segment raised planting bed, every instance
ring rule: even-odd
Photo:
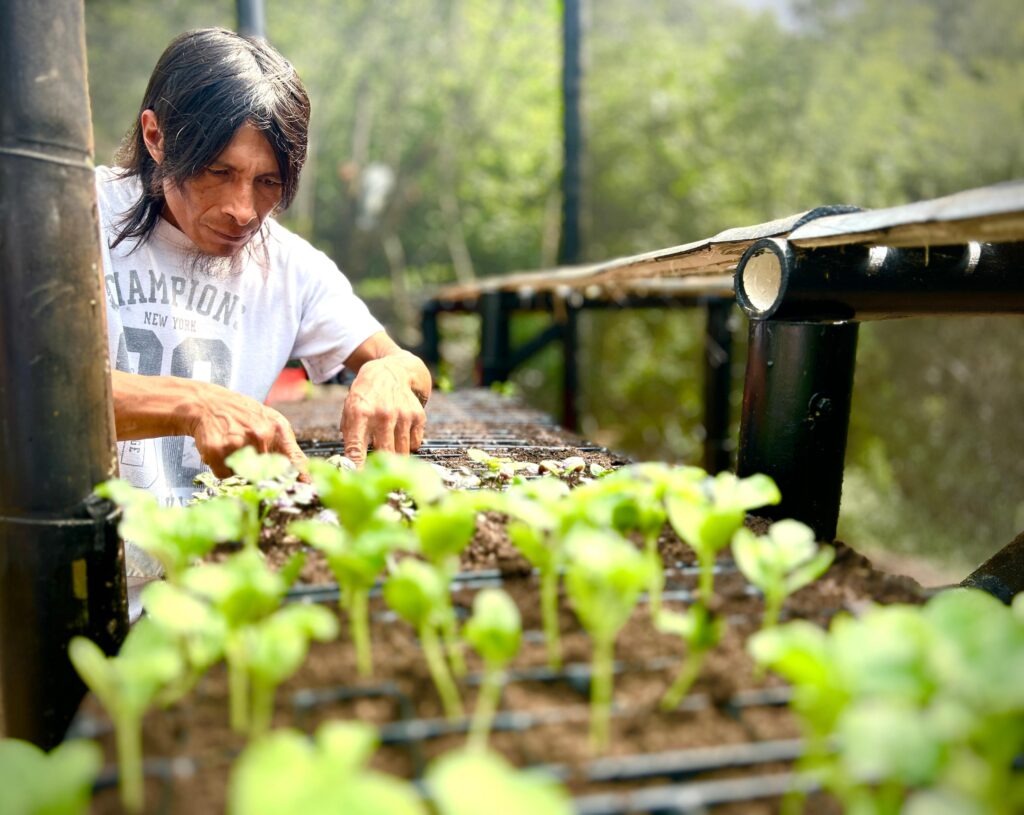
[[[713,593],[702,582],[697,553],[677,534],[680,518],[658,525],[654,539],[664,569],[659,618],[652,613],[651,592],[641,592],[614,641],[611,706],[605,740],[596,737],[591,694],[605,679],[591,666],[596,641],[581,622],[580,578],[572,562],[561,564],[556,599],[559,665],[551,664],[550,630],[542,615],[543,575],[525,555],[512,504],[478,512],[469,542],[446,567],[454,618],[465,635],[478,595],[499,587],[511,599],[521,621],[522,643],[507,669],[488,744],[517,767],[541,768],[564,784],[578,813],[766,813],[779,811],[784,791],[803,785],[809,789],[808,812],[841,812],[837,802],[794,775],[794,763],[807,751],[806,732],[789,707],[794,692],[777,674],[757,669],[747,647],[762,623],[765,598],[744,576],[727,547],[715,559]],[[285,529],[292,520],[319,516],[323,508],[316,502],[271,510],[259,538],[265,561],[280,570],[300,550],[307,557],[298,579],[283,594],[285,605],[327,608],[341,634],[328,642],[313,642],[300,668],[277,688],[271,725],[312,734],[329,721],[359,721],[375,725],[381,742],[369,766],[420,783],[435,760],[465,745],[488,675],[486,662],[469,646],[462,649],[465,672],[452,678],[460,712],[444,703],[429,662],[424,631],[401,619],[383,574],[367,592],[372,677],[359,673],[361,657],[338,601],[352,595],[339,587],[324,553]],[[625,459],[568,434],[527,409],[510,404],[518,423],[503,420],[502,399],[488,391],[440,399],[431,409],[427,438],[470,440],[490,457],[549,463],[548,474],[519,469],[512,479],[494,478],[495,464],[463,447],[427,446],[421,458],[480,481],[462,495],[511,495],[533,482],[550,483],[555,472],[575,489],[613,482],[599,473],[627,465]],[[202,676],[191,692],[164,710],[151,710],[145,717],[142,749],[146,771],[146,812],[197,813],[225,811],[229,773],[249,739],[230,728],[231,675],[220,662]],[[782,621],[806,620],[824,629],[840,614],[857,615],[875,603],[920,605],[928,598],[914,581],[880,572],[850,548],[838,542],[828,572],[785,599]],[[657,621],[702,607],[725,625],[687,692],[665,709],[665,695],[696,646]],[[102,745],[106,764],[92,805],[95,813],[122,812],[116,789],[116,741],[110,718],[94,694],[85,700],[69,735],[94,738]],[[333,441],[307,429],[326,426],[323,414],[338,415],[339,401],[333,396],[295,407],[290,416],[311,456],[338,453]],[[229,563],[238,545],[222,545],[205,558],[210,562]],[[416,515],[401,494],[391,495],[391,513]],[[590,619],[614,615],[618,594],[612,594]],[[394,554],[390,582],[408,561],[422,562],[417,556]],[[768,522],[748,516],[745,526],[759,534],[771,532]],[[633,531],[631,551],[638,557],[645,547],[643,535]],[[550,504],[530,508],[538,529]],[[497,802],[481,800],[479,812],[501,811]],[[509,480],[522,482],[506,493],[497,492]]]

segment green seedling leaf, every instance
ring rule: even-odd
[[[506,592],[499,589],[488,588],[483,590],[474,598],[473,613],[463,630],[463,635],[484,661],[485,670],[475,713],[470,728],[470,745],[479,748],[485,747],[494,714],[497,709],[505,679],[504,670],[518,653],[522,638],[521,617],[518,608]]]
[[[373,451],[367,457],[366,463],[360,474],[362,478],[371,480],[378,492],[386,496],[397,491],[405,493],[420,507],[437,500],[446,493],[441,475],[429,463],[413,457],[380,451]]]
[[[332,613],[322,606],[293,604],[282,608],[250,630],[247,637],[247,658],[252,690],[252,708],[250,720],[250,734],[257,735],[269,729],[273,711],[273,701],[276,688],[299,669],[306,658],[311,640],[325,642],[334,639],[338,633],[338,620]]]
[[[225,463],[239,476],[254,485],[264,482],[277,482],[285,480],[293,480],[296,475],[295,467],[287,457],[278,453],[258,453],[252,446],[246,446],[234,452],[225,459]]]
[[[233,768],[229,784],[228,815],[339,815],[426,815],[426,810],[410,783],[368,768],[364,765],[376,747],[376,735],[369,726],[355,722],[328,722],[320,727],[313,741],[298,731],[278,730],[251,744],[242,754]]]
[[[570,534],[566,544],[570,557],[565,577],[567,594],[578,617],[593,640],[594,648],[591,688],[591,743],[596,750],[607,746],[612,692],[612,682],[615,638],[632,613],[641,593],[650,581],[651,562],[624,539],[612,533],[577,526]]]
[[[867,699],[851,705],[840,716],[836,728],[843,772],[856,782],[871,785],[894,781],[909,787],[931,785],[935,782],[944,762],[944,751],[928,717],[918,708],[905,702],[880,699]]]
[[[699,675],[707,655],[721,640],[725,627],[724,621],[700,604],[695,604],[683,613],[666,610],[662,610],[654,620],[658,631],[680,637],[687,646],[686,658],[673,683],[662,697],[661,707],[666,710],[674,710],[688,692]]]
[[[156,505],[157,501],[155,496],[147,490],[136,487],[126,480],[120,479],[111,479],[96,486],[94,491],[96,495],[111,501],[123,508],[140,504]]]
[[[767,628],[777,623],[783,602],[789,595],[822,575],[834,560],[834,550],[830,547],[817,548],[812,528],[794,520],[784,520],[772,524],[767,535],[759,537],[744,527],[736,531],[732,541],[732,551],[738,567],[748,581],[765,593],[766,604],[763,627]]]
[[[211,551],[216,544],[240,540],[242,533],[242,509],[236,501],[228,498],[218,498],[197,506],[187,507],[162,507],[154,500],[139,497],[133,488],[125,489],[124,482],[106,482],[102,487],[102,495],[123,505],[123,516],[118,528],[122,538],[138,546],[160,562],[169,581],[176,582],[187,567]]]
[[[441,815],[480,815],[482,801],[500,802],[501,815],[570,815],[573,811],[569,794],[556,781],[535,771],[518,771],[496,753],[480,750],[461,750],[447,753],[432,763],[426,774],[426,783],[433,796]]]
[[[16,739],[2,739],[0,743],[0,811],[14,815],[83,815],[88,812],[93,783],[102,765],[102,751],[97,743],[81,740],[73,740],[62,743],[47,754],[34,744]]]
[[[446,577],[433,566],[411,558],[406,558],[396,565],[392,574],[384,585],[384,598],[388,606],[417,629],[427,663],[448,717],[453,720],[462,716],[462,708],[458,693],[444,657],[438,634],[449,624],[451,614]]]
[[[186,572],[183,577],[183,584],[186,589],[207,599],[223,616],[229,628],[234,629],[246,623],[257,621],[269,615],[278,607],[291,584],[296,562],[301,566],[301,560],[293,559],[287,569],[279,573],[275,572],[268,567],[259,552],[254,550],[242,550],[221,563],[203,564]]]
[[[133,813],[141,812],[144,804],[141,739],[142,715],[164,690],[180,680],[184,665],[178,645],[170,635],[149,619],[143,618],[132,627],[118,656],[108,658],[95,643],[83,637],[76,637],[71,640],[68,651],[70,660],[82,679],[108,712],[115,726],[120,772],[120,787],[122,802],[126,810]]]

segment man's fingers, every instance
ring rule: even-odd
[[[342,419],[341,431],[344,439],[345,456],[358,466],[361,466],[365,459],[368,443],[368,420],[366,415],[359,410],[351,409],[347,403]]]
[[[396,422],[393,414],[381,412],[374,416],[371,420],[371,433],[375,450],[395,452]]]

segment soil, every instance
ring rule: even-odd
[[[756,675],[744,643],[759,627],[762,600],[726,558],[720,562],[715,587],[727,628],[722,642],[708,657],[699,679],[679,708],[665,714],[658,704],[685,655],[682,641],[653,629],[647,604],[642,600],[616,642],[615,708],[609,750],[597,756],[588,744],[590,642],[562,595],[559,612],[564,668],[549,671],[540,630],[537,577],[508,541],[503,515],[484,513],[453,585],[453,603],[463,618],[482,587],[499,584],[513,597],[523,618],[524,644],[512,668],[490,744],[518,766],[543,766],[559,774],[576,798],[580,810],[592,813],[646,811],[613,796],[668,790],[672,784],[728,781],[758,784],[792,770],[792,741],[800,736],[798,723],[785,705],[789,692],[777,677]],[[337,642],[314,645],[302,670],[279,689],[274,725],[311,732],[328,719],[357,719],[378,725],[383,743],[371,762],[375,767],[415,780],[432,758],[465,742],[465,721],[446,723],[413,629],[393,616],[376,591],[371,598],[374,679],[359,679],[345,619]],[[223,812],[230,764],[245,742],[227,728],[226,675],[221,665],[203,678],[192,696],[169,710],[150,713],[145,720],[144,753],[148,763],[147,811],[188,815]],[[788,599],[783,618],[806,618],[825,625],[838,613],[858,613],[867,603],[922,602],[924,593],[914,581],[885,574],[848,546],[836,542],[837,557],[827,575]],[[604,467],[621,466],[627,459],[591,446],[515,404],[506,416],[523,420],[512,428],[523,444],[499,448],[502,456],[531,461],[579,455]],[[432,403],[427,436],[457,438],[478,424],[494,438],[495,423],[479,420],[496,411],[494,394],[476,392]],[[694,553],[666,525],[658,545],[667,568],[665,607],[685,609],[697,582]],[[778,811],[779,797],[749,792],[731,804],[719,783],[705,808],[670,811],[760,814]],[[308,447],[326,412],[338,410],[337,392],[289,408],[286,413]],[[87,697],[73,730],[99,739],[112,766],[115,756],[109,722],[94,697]],[[310,554],[296,592],[334,604],[333,578],[316,552]],[[271,563],[280,563],[301,546],[274,524],[261,543]],[[481,667],[474,653],[466,651],[468,674],[457,681],[467,713],[474,708]],[[443,467],[480,472],[462,448],[445,450]],[[92,811],[99,814],[120,812],[115,788],[98,791]],[[834,812],[834,804],[817,795],[810,812]],[[748,523],[757,530],[768,522],[752,517]]]

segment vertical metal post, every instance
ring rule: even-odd
[[[782,494],[782,504],[758,512],[772,518],[792,517],[811,526],[821,541],[834,539],[838,518],[854,373],[858,323],[817,323],[752,320],[741,420],[738,474],[744,476],[762,472],[774,478]]]
[[[481,321],[481,337],[480,356],[478,362],[478,383],[483,386],[489,386],[494,383],[506,381],[510,373],[511,351],[511,312],[513,295],[505,292],[486,292],[479,297],[478,305]]]
[[[421,308],[421,340],[420,355],[425,363],[434,375],[437,374],[440,361],[440,347],[439,318],[440,306],[436,300],[428,300]]]
[[[705,303],[706,315],[704,385],[704,469],[711,474],[731,469],[730,420],[730,402],[732,378],[733,346],[732,327],[733,299],[713,298]]]
[[[263,0],[236,0],[237,24],[238,33],[246,37],[265,38],[265,20]]]
[[[0,436],[0,668],[7,734],[50,747],[60,741],[85,691],[67,657],[67,644],[75,634],[89,635],[109,653],[114,651],[128,630],[123,558],[108,504],[90,499],[93,486],[117,472],[95,195],[82,0],[7,0],[0,11],[0,190]]]
[[[563,427],[570,430],[577,430],[579,425],[579,416],[578,393],[579,389],[578,370],[578,309],[566,302],[565,322],[562,326],[563,353],[562,422]]]
[[[580,262],[583,254],[581,221],[583,177],[582,171],[583,131],[581,108],[582,74],[582,0],[563,0],[563,72],[562,76],[563,108],[562,218],[558,254],[558,265],[568,265]]]

